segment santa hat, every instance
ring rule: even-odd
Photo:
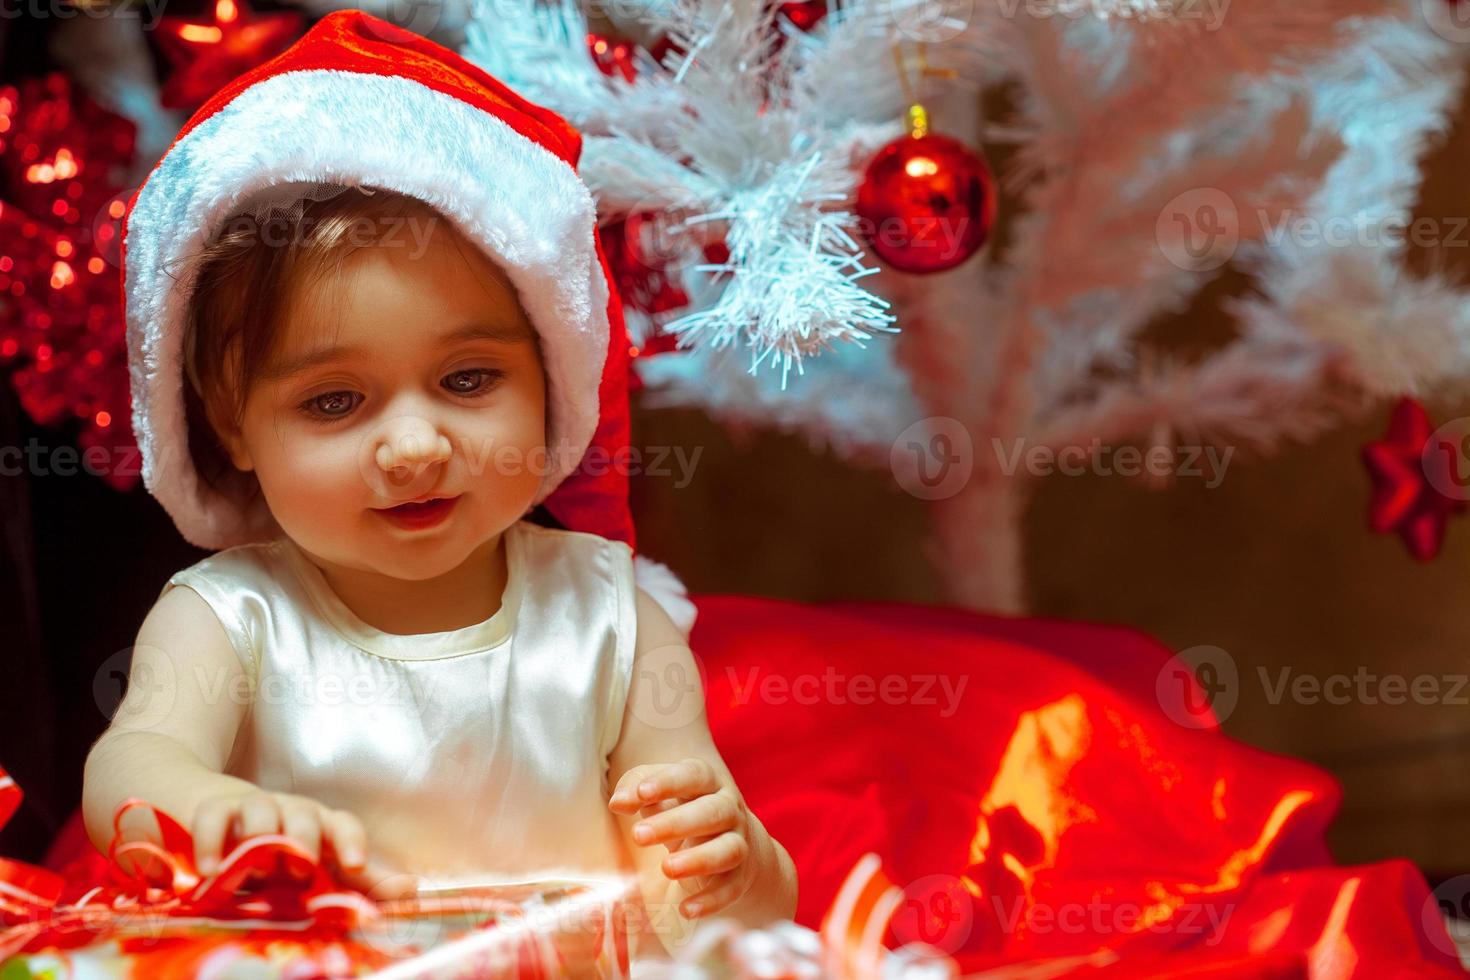
[[[188,304],[198,272],[191,258],[230,216],[306,186],[362,186],[400,192],[435,207],[504,268],[539,336],[548,385],[550,468],[535,499],[564,527],[636,545],[628,503],[628,479],[614,455],[629,444],[628,347],[621,306],[597,235],[595,202],[576,171],[581,135],[555,113],[527,101],[479,68],[435,43],[364,12],[350,9],[326,15],[286,52],[228,83],[194,114],[129,202],[123,228],[123,266],[134,432],[142,454],[142,480],[190,542],[212,550],[272,538],[281,533],[261,499],[234,498],[202,481],[189,452],[184,395],[183,345]],[[670,570],[636,554],[637,580],[687,633],[695,611]],[[599,465],[581,466],[590,449]]]

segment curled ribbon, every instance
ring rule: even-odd
[[[378,905],[361,893],[338,885],[324,868],[291,838],[278,834],[257,835],[239,843],[224,856],[216,873],[203,876],[193,864],[193,836],[172,817],[138,798],[128,798],[115,809],[107,870],[112,883],[92,888],[73,903],[59,902],[66,882],[55,872],[18,861],[0,858],[0,961],[28,949],[81,946],[112,930],[128,930],[159,918],[225,921],[258,920],[298,926],[302,935],[337,936],[383,915]],[[123,815],[138,807],[153,813],[162,833],[162,846],[149,841],[123,842],[120,826]],[[0,828],[13,816],[23,796],[13,779],[0,770]],[[151,876],[144,873],[145,857],[154,859],[165,871]],[[263,880],[258,888],[246,889],[247,880],[258,874]],[[131,872],[123,867],[123,857],[136,857]]]
[[[730,918],[714,918],[700,925],[689,943],[676,954],[677,965],[661,973],[651,968],[649,977],[684,978],[733,975],[741,980],[820,980],[824,978],[848,978],[852,980],[955,980],[959,975],[958,963],[938,948],[915,942],[890,952],[881,942],[890,921],[902,901],[902,892],[882,871],[880,856],[868,851],[850,869],[823,920],[820,933],[787,920],[763,929],[747,929]],[[710,971],[699,969],[706,959],[728,963]]]

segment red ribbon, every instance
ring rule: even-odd
[[[114,834],[108,851],[110,885],[99,885],[70,905],[59,902],[66,881],[52,871],[22,862],[0,858],[0,961],[31,948],[82,946],[118,926],[156,917],[209,919],[219,921],[252,920],[303,924],[301,936],[340,935],[383,914],[378,905],[360,892],[342,886],[294,840],[281,834],[256,835],[239,843],[224,856],[216,873],[203,876],[193,863],[194,843],[188,831],[168,814],[137,798],[129,798],[118,805],[113,818]],[[120,822],[125,813],[139,806],[152,812],[162,830],[162,846],[148,841],[122,842]],[[12,817],[22,798],[20,787],[0,768],[0,828]],[[151,856],[164,871],[148,875],[142,870],[151,864],[143,858]],[[120,860],[125,855],[136,857],[132,871],[125,870]],[[258,886],[245,887],[254,874],[262,877]]]

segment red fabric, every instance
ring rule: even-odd
[[[691,642],[703,669],[711,729],[745,797],[800,869],[798,922],[815,927],[846,872],[864,849],[878,850],[890,877],[908,892],[889,940],[925,939],[955,953],[967,972],[1015,962],[1091,957],[1071,970],[1126,976],[1445,976],[1461,974],[1422,877],[1405,861],[1348,869],[1327,866],[1322,834],[1340,799],[1335,781],[1312,766],[1245,746],[1211,729],[1177,724],[1158,705],[1158,677],[1174,665],[1167,650],[1133,631],[894,604],[804,605],[751,597],[702,596]],[[948,702],[937,679],[946,677],[958,697]]]
[[[613,540],[623,541],[636,551],[636,539],[629,503],[630,462],[626,456],[630,446],[629,344],[619,293],[611,285],[608,309],[609,345],[601,379],[598,425],[581,464],[543,503],[563,527],[596,533]],[[604,277],[611,284],[614,280],[602,247],[600,235],[595,235],[595,246]]]

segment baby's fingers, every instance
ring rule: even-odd
[[[273,794],[262,792],[249,794],[241,801],[238,812],[240,837],[243,839],[259,835],[278,833],[282,826],[282,815],[279,801]]]
[[[360,820],[351,813],[343,810],[323,809],[322,814],[323,834],[333,853],[339,866],[348,871],[363,871],[366,858],[366,833]]]
[[[657,763],[634,766],[623,773],[610,795],[609,806],[615,812],[630,814],[636,812],[645,805],[638,790],[639,785],[648,780],[668,765]]]
[[[708,917],[728,907],[741,897],[744,892],[739,877],[731,873],[724,873],[707,878],[700,884],[697,892],[680,903],[681,911],[686,918]]]
[[[280,806],[283,833],[301,845],[314,862],[320,861],[321,840],[323,829],[319,809],[314,803],[303,801],[281,801]]]
[[[343,872],[342,879],[344,883],[378,901],[386,901],[416,897],[418,889],[418,878],[411,874],[392,872],[370,860],[361,870]]]
[[[663,860],[662,869],[667,878],[675,879],[701,875],[712,875],[733,869],[744,861],[749,853],[749,845],[744,836],[736,832],[725,832],[693,847],[674,852]]]
[[[630,812],[625,808],[636,802],[643,806],[668,800],[691,799],[718,791],[720,787],[718,776],[708,762],[699,758],[688,758],[678,762],[650,767],[636,767],[625,774],[610,802],[626,807],[618,812]],[[635,784],[628,777],[637,771],[640,777]]]
[[[192,822],[191,833],[194,840],[196,868],[203,874],[213,874],[218,870],[224,838],[235,816],[238,803],[236,799],[217,798],[204,801],[197,806]]]
[[[742,804],[731,796],[716,793],[705,795],[662,811],[634,824],[633,835],[636,842],[643,846],[698,836],[711,836],[740,827],[743,819]]]

